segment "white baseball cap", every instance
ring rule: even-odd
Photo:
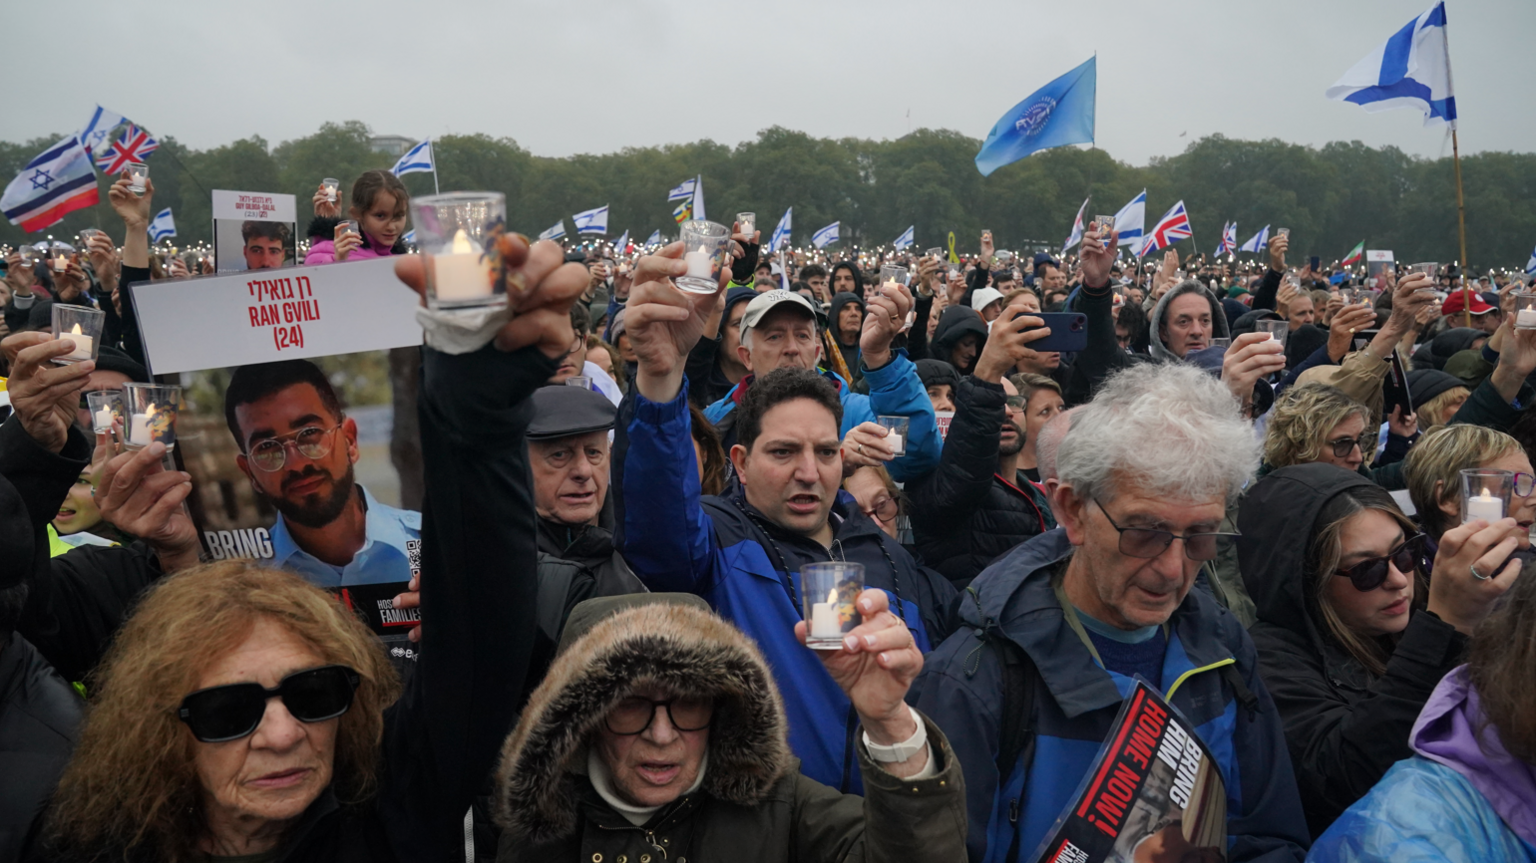
[[[780,289],[773,289],[760,294],[750,301],[743,315],[740,326],[741,330],[745,331],[756,326],[771,309],[783,303],[792,303],[803,309],[815,321],[817,312],[815,308],[807,298],[797,293]]]

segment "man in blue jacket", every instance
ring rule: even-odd
[[[735,407],[737,440],[729,453],[740,481],[723,496],[701,496],[684,375],[684,361],[713,309],[715,297],[679,292],[669,280],[686,272],[679,243],[641,261],[626,320],[639,360],[635,383],[620,408],[619,426],[628,443],[614,480],[623,504],[622,552],[636,574],[654,591],[694,593],[757,641],[774,671],[789,721],[790,743],[807,776],[849,793],[861,791],[855,742],[856,713],[820,661],[794,637],[794,627],[802,618],[799,571],[806,563],[836,559],[863,563],[867,586],[887,590],[892,611],[904,620],[922,650],[943,639],[944,616],[955,594],[944,577],[922,568],[839,488],[844,470],[840,426],[847,403],[833,381],[805,367],[782,368],[764,374]]]
[[[1300,861],[1309,836],[1277,711],[1258,674],[1254,646],[1240,623],[1204,591],[1192,589],[1201,568],[1231,536],[1219,533],[1227,502],[1255,474],[1259,449],[1230,392],[1215,378],[1185,364],[1140,364],[1109,379],[1093,401],[1079,408],[1056,454],[1057,478],[1051,501],[1061,527],[1028,540],[977,576],[961,603],[962,628],[931,654],[908,700],[934,719],[952,741],[966,777],[969,816],[968,851],[972,863],[1029,860],[1082,782],[1138,675],[1151,683],[1190,721],[1213,754],[1225,783],[1228,861]]]
[[[886,465],[897,482],[925,474],[938,464],[942,444],[931,402],[905,350],[891,351],[892,341],[900,332],[913,301],[903,285],[887,285],[868,302],[859,336],[858,361],[869,395],[852,392],[850,383],[834,372],[818,369],[822,346],[815,307],[802,295],[778,289],[761,293],[749,303],[741,321],[739,356],[750,374],[704,412],[718,430],[727,451],[736,441],[734,413],[756,376],[781,368],[815,369],[835,386],[843,409],[840,430],[850,467],[885,464],[888,456],[879,440],[883,432],[874,426],[877,416],[904,416],[910,418],[904,453]]]

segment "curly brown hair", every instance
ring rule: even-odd
[[[166,577],[146,594],[133,616],[122,626],[100,668],[92,676],[92,702],[73,756],[56,792],[49,822],[50,841],[67,857],[138,856],[176,863],[201,858],[196,844],[204,833],[203,798],[194,762],[196,741],[176,713],[184,696],[195,690],[205,668],[243,642],[259,618],[281,624],[310,645],[327,663],[351,666],[361,678],[351,709],[338,720],[332,788],[343,803],[364,801],[374,791],[385,708],[399,696],[400,682],[379,644],[364,623],[335,599],[299,576],[243,559],[204,565]]]
[[[1494,612],[1474,630],[1468,650],[1467,676],[1479,695],[1483,718],[1478,729],[1479,744],[1488,725],[1496,729],[1499,741],[1510,755],[1528,765],[1536,765],[1536,689],[1529,685],[1531,669],[1536,661],[1536,563],[1527,563]]]
[[[1272,469],[1319,461],[1328,434],[1338,425],[1353,415],[1359,415],[1369,428],[1371,418],[1367,408],[1333,386],[1316,383],[1291,387],[1276,400],[1267,425],[1263,446],[1265,463]],[[1368,447],[1364,455],[1368,464],[1374,454],[1374,447]]]

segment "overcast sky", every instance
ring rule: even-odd
[[[1373,115],[1322,95],[1346,70],[1428,6],[1429,0],[1205,0],[1046,2],[1035,0],[774,0],[768,3],[655,0],[269,0],[229,3],[158,0],[126,6],[118,0],[4,0],[4,20],[32,36],[8,40],[1,57],[13,108],[0,114],[0,139],[16,141],[80,128],[97,102],[199,150],[257,133],[272,144],[313,133],[325,120],[363,120],[377,133],[418,137],[477,132],[511,137],[537,155],[558,156],[705,139],[734,145],[775,124],[828,137],[897,138],[920,126],[950,128],[980,139],[1006,109],[1098,51],[1097,146],[1134,165],[1182,151],[1189,141],[1218,132],[1238,139],[1276,138],[1310,144],[1356,139],[1430,157],[1450,153],[1443,133],[1422,127],[1422,115],[1407,109]],[[1462,152],[1536,150],[1536,73],[1529,49],[1536,26],[1536,0],[1447,0]]]

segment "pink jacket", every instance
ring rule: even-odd
[[[313,243],[304,260],[306,266],[336,262],[334,240],[322,239]],[[365,232],[363,245],[349,253],[348,261],[357,261],[389,256],[393,253],[389,248],[378,245]]]

